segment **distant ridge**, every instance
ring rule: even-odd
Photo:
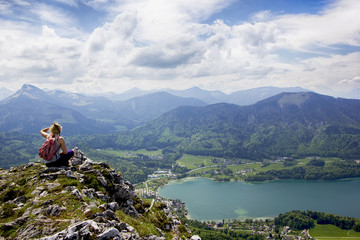
[[[13,93],[12,91],[4,87],[1,87],[0,90],[0,101],[12,95]]]
[[[96,120],[88,118],[82,114],[74,110],[61,106],[58,101],[49,95],[44,91],[32,85],[26,84],[14,94],[0,102],[0,132],[11,131],[20,131],[28,133],[39,133],[40,129],[47,127],[53,122],[58,121],[64,126],[64,132],[67,134],[78,134],[89,133],[110,132],[113,127],[99,123]]]
[[[10,96],[0,102],[0,132],[15,131],[23,131],[29,133],[38,133],[41,128],[48,126],[51,122],[58,121],[64,125],[64,130],[68,131],[68,134],[79,134],[108,133],[130,129],[143,124],[176,107],[188,105],[193,106],[202,106],[207,104],[197,98],[187,98],[175,96],[164,92],[158,92],[134,98],[124,101],[115,101],[102,96],[89,96],[84,94],[68,92],[56,90],[45,91],[35,86],[28,84],[24,84],[20,89]]]
[[[45,101],[47,95],[45,91],[41,90],[41,89],[29,84],[24,84],[21,89],[20,89],[6,99],[5,98],[5,102],[8,102],[13,100],[14,99],[35,99],[43,101]]]
[[[125,135],[120,136],[119,147],[124,148],[130,147],[137,148],[175,148],[184,152],[200,155],[240,157],[253,159],[260,158],[267,158],[277,156],[305,156],[309,155],[332,156],[355,158],[360,155],[360,100],[354,100],[331,97],[310,92],[300,93],[282,93],[249,106],[239,106],[232,104],[222,103],[199,107],[180,107],[167,113],[143,126],[136,129]],[[135,139],[130,143],[125,143],[128,138]]]
[[[203,106],[207,104],[196,98],[184,97],[180,97],[172,95],[166,92],[157,92],[151,94],[145,95],[141,97],[137,97],[121,102],[117,102],[116,108],[120,114],[126,113],[127,117],[133,120],[144,123],[180,106]]]
[[[251,89],[238,91],[228,95],[225,102],[236,104],[242,106],[250,105],[270,97],[274,96],[283,92],[310,92],[310,90],[305,89],[298,87],[283,88],[273,87],[259,87],[261,88],[257,88]]]
[[[55,90],[49,90],[45,91],[35,86],[28,84],[24,84],[22,88],[12,95],[7,98],[0,101],[0,112],[2,108],[4,114],[0,116],[2,120],[0,123],[0,131],[8,131],[19,130],[27,132],[36,132],[41,121],[41,125],[48,121],[60,121],[70,125],[75,129],[74,133],[88,132],[89,134],[96,133],[123,132],[142,125],[154,119],[167,112],[182,106],[204,106],[208,104],[224,103],[233,104],[240,106],[249,106],[255,103],[272,97],[283,92],[310,92],[305,89],[296,87],[292,88],[265,87],[239,91],[228,95],[219,91],[209,91],[196,87],[182,91],[166,89],[152,93],[135,88],[127,91],[125,95],[119,95],[114,93],[94,96],[78,93]],[[38,109],[40,102],[46,104],[42,111]],[[122,101],[116,99],[126,98],[132,96],[141,95]],[[15,118],[20,120],[21,124],[12,122]],[[60,113],[56,113],[55,109],[65,109]],[[81,122],[82,127],[74,127]]]
[[[167,90],[168,93],[178,96],[183,97],[196,98],[200,99],[208,104],[210,104],[222,102],[226,99],[227,95],[224,93],[220,91],[212,91],[204,90],[200,88],[196,87],[194,87],[189,89],[183,90]]]
[[[137,97],[141,97],[146,95],[155,93],[160,92],[166,92],[172,95],[185,98],[196,98],[208,104],[221,103],[231,103],[236,104],[241,106],[250,105],[255,103],[259,101],[283,92],[310,92],[310,90],[298,87],[281,88],[277,87],[273,87],[269,86],[237,91],[230,94],[226,94],[220,91],[211,91],[202,89],[198,87],[194,87],[187,89],[183,90],[165,89],[146,91],[136,88],[131,89],[119,94],[113,93],[107,93],[103,95],[115,101],[125,101]]]
[[[102,95],[114,101],[125,101],[136,97],[140,97],[149,94],[154,93],[154,91],[145,91],[138,88],[133,88],[119,94],[117,93],[111,92],[103,94]]]
[[[250,105],[262,100],[278,94],[284,92],[310,92],[310,90],[305,89],[298,87],[281,88],[277,87],[262,87],[244,90],[237,91],[230,94],[226,94],[220,91],[212,91],[204,90],[200,88],[196,87],[184,90],[164,90],[174,95],[184,97],[189,97],[196,98],[200,99],[208,104],[221,103],[229,103],[238,105],[243,106]]]

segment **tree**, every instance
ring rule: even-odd
[[[314,221],[313,219],[304,212],[300,211],[293,211],[283,214],[281,214],[277,217],[274,219],[276,225],[285,226],[289,226],[290,228],[298,230],[309,229],[315,226]]]
[[[310,160],[307,164],[307,166],[311,166],[324,167],[325,165],[325,161],[320,159],[314,159]]]

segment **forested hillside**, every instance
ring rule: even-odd
[[[360,100],[338,99],[313,93],[282,93],[253,105],[241,107],[236,105],[226,104],[216,104],[203,107],[180,107],[167,113],[143,126],[132,131],[118,135],[114,147],[122,149],[153,148],[171,148],[177,151],[200,155],[239,157],[253,159],[269,158],[280,156],[306,156],[310,155],[325,156],[333,156],[347,158],[358,158],[360,154]],[[103,143],[93,143],[99,147],[107,145],[106,141],[112,141],[103,139]]]
[[[249,106],[240,106],[229,104],[217,104],[201,107],[181,107],[166,113],[142,126],[127,132],[99,135],[87,135],[69,136],[65,133],[68,147],[78,146],[88,153],[90,157],[106,159],[129,179],[136,181],[144,180],[153,168],[170,168],[183,153],[212,156],[250,159],[261,161],[265,159],[275,159],[281,156],[296,157],[312,156],[335,157],[350,159],[360,159],[360,100],[338,99],[313,93],[284,93]],[[34,135],[17,132],[0,133],[0,167],[7,168],[25,163],[32,159],[38,158],[37,151],[44,139],[38,134]],[[107,154],[95,149],[107,149],[134,150],[138,149],[161,150],[163,156],[162,160],[143,157],[123,158]],[[305,166],[299,179],[319,176],[318,172],[307,171]],[[278,172],[266,172],[261,178],[265,180],[280,176]],[[293,172],[281,172],[281,176],[285,178]],[[327,180],[327,174],[320,177]],[[327,173],[331,172],[332,167]]]
[[[17,132],[12,132],[8,133],[0,133],[0,168],[4,168],[7,169],[14,166],[18,166],[29,162],[29,160],[34,159],[37,155],[40,147],[44,139],[40,135],[34,135]]]

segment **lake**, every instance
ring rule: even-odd
[[[360,218],[360,179],[352,179],[333,181],[315,181],[285,180],[273,181],[262,183],[228,182],[215,182],[209,179],[201,178],[191,178],[180,181],[172,182],[159,190],[160,196],[172,199],[179,199],[184,202],[191,218],[202,221],[209,220],[235,219],[258,218],[271,218],[292,210],[311,210],[331,213],[344,216],[348,216]]]

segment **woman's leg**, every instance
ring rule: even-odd
[[[46,164],[47,167],[54,167],[69,166],[69,160],[74,154],[73,150],[69,150],[66,154],[60,154],[60,158],[56,161],[51,163]]]
[[[69,160],[74,154],[73,150],[69,150],[66,154],[60,154],[60,158],[55,162],[58,162],[60,166],[69,166]]]

